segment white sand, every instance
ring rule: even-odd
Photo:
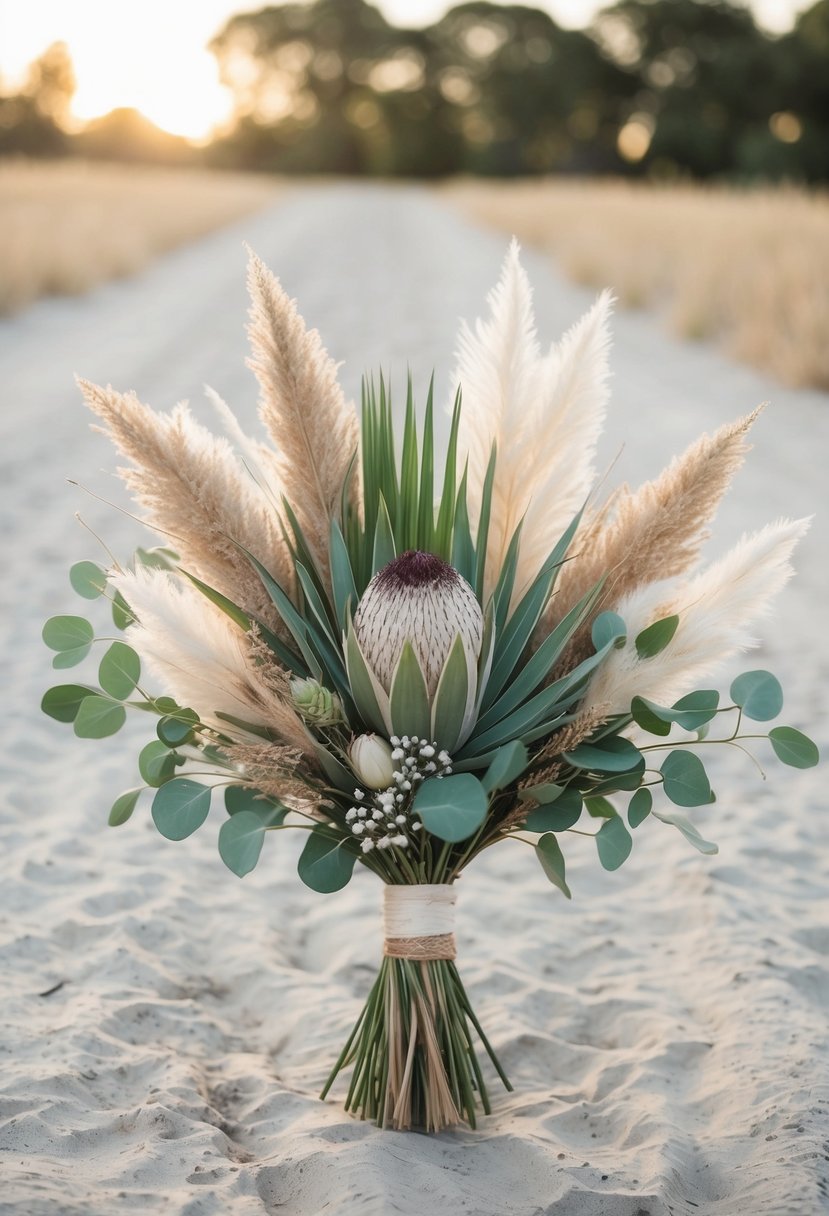
[[[722,848],[718,858],[701,858],[671,828],[649,820],[639,831],[632,859],[615,875],[602,872],[589,841],[574,836],[567,847],[573,904],[548,885],[529,850],[506,845],[486,855],[463,879],[458,923],[462,973],[515,1085],[480,1128],[433,1137],[379,1131],[342,1114],[342,1085],[324,1105],[315,1096],[379,963],[379,888],[367,872],[337,896],[321,897],[305,889],[293,873],[298,844],[289,833],[268,841],[261,867],[242,883],[223,868],[214,847],[219,809],[197,837],[176,845],[155,834],[145,802],[126,827],[105,827],[113,796],[137,782],[134,755],[153,727],[144,721],[99,747],[40,715],[38,697],[54,681],[38,632],[51,612],[85,610],[66,584],[69,562],[99,553],[73,520],[77,508],[123,557],[144,533],[64,483],[70,475],[121,501],[108,444],[89,430],[71,372],[132,389],[164,408],[211,383],[250,419],[255,385],[243,366],[243,236],[270,262],[333,351],[353,392],[362,368],[391,363],[399,385],[410,358],[421,388],[433,364],[445,389],[458,315],[474,315],[496,275],[506,240],[468,227],[422,191],[340,187],[295,196],[271,212],[168,258],[139,278],[79,300],[44,303],[0,328],[4,621],[8,634],[3,682],[2,936],[4,995],[0,1097],[0,1212],[24,1216],[128,1212],[178,1214],[412,1214],[615,1216],[806,1216],[827,1210],[827,1009],[829,1001],[825,774],[783,769],[760,743],[769,782],[736,752],[715,765],[718,803],[695,817]],[[649,317],[625,314],[615,322],[614,397],[604,458],[627,440],[617,478],[649,477],[690,438],[771,398],[775,404],[756,427],[755,450],[720,518],[718,547],[777,515],[819,513],[792,584],[765,628],[767,643],[745,666],[770,666],[785,682],[790,723],[804,727],[826,713],[829,647],[817,613],[827,599],[829,397],[781,388],[703,348],[671,342]],[[527,255],[543,334],[552,336],[577,317],[591,296],[558,280],[539,256]]]

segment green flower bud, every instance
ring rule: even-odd
[[[318,726],[332,726],[344,720],[341,703],[337,695],[326,688],[313,678],[299,678],[291,680],[290,685],[293,700],[296,707],[306,722]]]

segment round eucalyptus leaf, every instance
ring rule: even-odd
[[[684,729],[690,731],[698,731],[708,724],[717,714],[719,703],[719,692],[715,690],[697,690],[682,697],[675,703],[670,712],[673,720]]]
[[[612,871],[620,867],[630,854],[632,847],[632,838],[621,818],[616,815],[604,823],[596,835],[596,843],[600,862],[604,869]]]
[[[465,840],[475,833],[484,821],[488,807],[487,795],[480,781],[470,774],[463,773],[441,778],[428,778],[419,785],[412,804],[427,831],[445,842],[454,843]]]
[[[171,779],[175,773],[177,756],[165,744],[157,740],[153,740],[145,746],[139,754],[138,763],[139,771],[144,781],[151,787],[158,788]]]
[[[106,588],[107,578],[105,571],[96,563],[89,561],[81,561],[72,565],[69,573],[70,583],[77,594],[86,599],[93,600],[100,597]]]
[[[701,760],[690,752],[676,749],[667,756],[661,767],[664,791],[668,798],[677,805],[684,807],[692,807],[707,804],[714,800],[707,774]]]
[[[144,786],[124,792],[116,799],[109,814],[108,821],[109,826],[119,826],[128,821],[133,812]]]
[[[560,832],[568,830],[579,820],[582,810],[582,794],[574,788],[567,788],[550,803],[542,803],[530,810],[522,826],[526,830],[534,832]]]
[[[85,698],[81,703],[74,721],[74,733],[80,738],[101,739],[115,734],[126,722],[126,713],[123,706],[104,696],[91,695]]]
[[[228,814],[234,816],[242,812],[255,814],[263,825],[267,827],[281,825],[290,809],[277,800],[269,797],[264,797],[251,787],[239,785],[233,785],[225,788],[224,800]]]
[[[620,736],[610,736],[593,744],[580,744],[571,751],[564,753],[564,759],[576,767],[593,772],[626,772],[644,766],[644,759],[641,752],[631,741]]]
[[[647,732],[655,735],[664,737],[670,733],[671,727],[670,718],[664,716],[664,709],[636,695],[631,702],[631,715],[638,726]]]
[[[781,761],[789,766],[804,769],[814,767],[818,763],[820,758],[818,749],[815,743],[806,735],[794,728],[782,726],[770,729],[769,738],[776,754]]]
[[[597,651],[612,642],[618,647],[625,643],[627,632],[627,628],[623,619],[616,612],[606,611],[598,615],[593,623],[591,634],[593,644]]]
[[[56,686],[48,690],[44,695],[41,702],[42,711],[59,722],[70,723],[74,721],[78,713],[81,703],[88,697],[96,694],[97,690],[91,687],[70,684]]]
[[[117,641],[112,643],[102,658],[99,668],[99,681],[104,691],[117,700],[124,700],[132,694],[140,677],[140,660],[136,652],[124,642]]]
[[[152,805],[152,818],[160,833],[169,840],[181,840],[191,835],[204,823],[210,808],[211,788],[186,777],[172,778],[157,790]]]
[[[783,690],[778,680],[769,672],[761,670],[744,673],[736,678],[731,685],[730,693],[735,703],[740,706],[744,715],[752,720],[767,721],[777,717],[783,706]]]
[[[195,711],[188,709],[177,709],[174,716],[168,715],[161,718],[157,725],[157,733],[160,740],[169,747],[173,748],[191,742],[194,737],[193,727],[201,721]]]
[[[45,622],[42,632],[43,641],[50,649],[60,652],[73,650],[90,644],[94,638],[94,631],[92,625],[84,618],[72,615],[62,615],[50,618]]]
[[[243,877],[254,869],[261,853],[266,830],[260,817],[252,811],[241,811],[225,821],[220,828],[218,840],[219,853],[226,866],[239,877]]]
[[[350,880],[359,852],[359,846],[347,837],[338,837],[330,830],[314,829],[309,835],[298,861],[298,873],[302,881],[310,888],[320,893],[332,893],[345,887]]]

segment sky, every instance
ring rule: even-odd
[[[201,140],[230,116],[231,97],[219,82],[215,61],[205,44],[234,12],[259,9],[266,0],[253,0],[248,4],[223,0],[141,0],[141,4],[103,0],[0,0],[0,86],[13,87],[23,78],[26,66],[54,41],[66,41],[74,63],[78,85],[72,114],[82,122],[122,105],[137,108],[164,130]],[[452,4],[447,0],[374,0],[390,20],[402,25],[425,25],[441,16]],[[582,27],[606,0],[523,0],[548,10],[562,26]],[[778,32],[789,28],[798,10],[809,6],[810,0],[752,0],[751,6],[764,27]]]

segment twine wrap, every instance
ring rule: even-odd
[[[454,911],[457,895],[454,886],[450,884],[388,885],[384,886],[384,954],[390,957],[419,960],[455,959]]]

